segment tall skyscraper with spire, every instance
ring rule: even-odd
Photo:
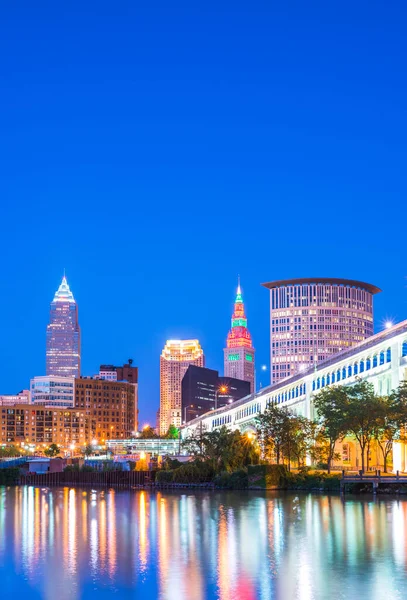
[[[80,343],[80,330],[78,320],[78,311],[76,302],[67,282],[67,280],[64,274],[61,284],[56,292],[50,308],[50,321],[47,327],[46,342],[46,374],[67,377],[80,377],[80,362],[81,358]]]
[[[227,337],[227,346],[224,350],[224,373],[225,377],[230,377],[250,382],[250,391],[255,392],[255,350],[252,343],[251,335],[247,327],[247,323],[239,278],[237,292],[235,301],[230,330]]]

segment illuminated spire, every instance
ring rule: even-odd
[[[242,295],[241,291],[240,280],[240,275],[238,275],[238,282],[237,293],[235,301],[235,303],[243,303]]]
[[[237,293],[235,301],[231,324],[232,327],[228,334],[227,341],[227,348],[236,347],[240,347],[253,348],[251,336],[247,328],[247,319],[245,315],[245,312],[240,283],[240,275],[238,281]]]
[[[64,275],[61,283],[54,297],[54,302],[70,302],[74,303],[75,301],[72,293],[67,282],[65,274],[65,269],[64,271]]]

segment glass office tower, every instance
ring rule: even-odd
[[[78,311],[77,306],[64,274],[61,284],[58,289],[51,304],[50,313],[50,321],[47,327],[46,342],[46,375],[53,375],[71,377],[80,377],[80,330],[78,320]]]

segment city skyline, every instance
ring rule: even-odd
[[[143,401],[141,397],[141,403],[139,403],[140,417],[140,427],[147,423],[154,425],[156,421],[156,412],[154,409],[155,403],[158,408],[160,404],[159,395],[158,395],[156,403]],[[68,296],[70,301],[74,301],[72,293],[70,291],[65,275],[64,276],[62,282],[55,295],[54,300],[58,298],[66,300]],[[266,372],[258,372],[257,374],[258,380],[257,387],[263,387],[270,384],[269,377],[270,377],[269,366],[270,363],[266,362],[262,367]],[[375,323],[375,332],[379,331],[389,325],[390,321],[395,323],[399,321],[394,320],[391,321],[387,318],[379,323]],[[236,299],[243,304],[243,313],[245,312],[244,309],[241,286],[239,281],[234,307],[236,310]],[[28,381],[21,389],[29,388],[30,379],[37,377],[41,378],[44,374],[40,373],[41,374],[30,374]],[[12,389],[11,392],[1,391],[4,394],[16,394],[21,390]],[[382,290],[380,290],[374,286],[370,286],[372,291],[374,287],[374,294]],[[92,376],[92,372],[84,372],[83,376],[87,377]],[[271,331],[272,322],[269,318],[270,327],[268,327],[268,331]],[[150,411],[145,409],[145,404],[149,404]],[[100,356],[96,356],[96,362],[100,363]],[[322,280],[320,278],[310,278],[314,281]],[[260,284],[266,287],[271,286],[271,284]],[[214,368],[212,363],[207,364],[205,365]],[[233,321],[234,315],[232,315],[232,323]],[[220,349],[218,349],[218,354],[220,353]],[[157,379],[159,379],[159,375],[157,375]]]

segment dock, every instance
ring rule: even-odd
[[[345,493],[347,484],[354,483],[371,484],[373,493],[376,494],[380,484],[393,485],[407,484],[407,475],[400,475],[398,470],[395,474],[390,474],[384,473],[383,475],[379,469],[373,474],[366,474],[361,471],[357,474],[348,474],[344,471],[342,471],[342,477],[340,481],[340,489],[341,493]]]

